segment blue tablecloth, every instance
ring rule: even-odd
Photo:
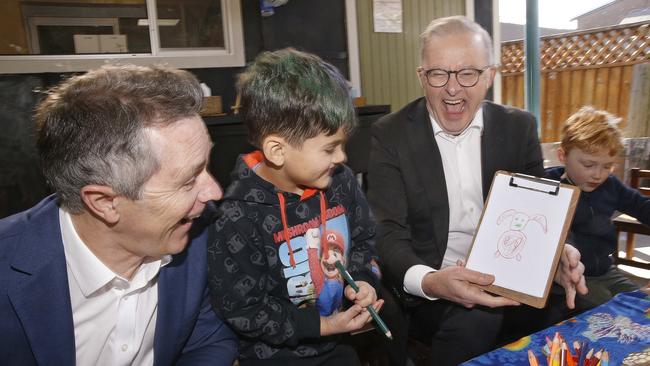
[[[650,296],[640,291],[635,291],[617,295],[607,303],[544,330],[522,338],[508,345],[463,363],[467,366],[484,366],[488,365],[511,366],[529,366],[527,351],[532,349],[541,365],[547,365],[541,350],[546,342],[546,337],[552,338],[557,331],[571,344],[575,341],[585,341],[590,344],[586,348],[606,349],[610,356],[610,365],[622,365],[625,358],[642,357],[646,356],[650,358]],[[647,355],[638,355],[643,352]]]

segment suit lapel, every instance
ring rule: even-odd
[[[407,129],[409,136],[411,157],[412,161],[421,162],[415,173],[419,181],[426,186],[424,190],[431,210],[442,205],[448,208],[448,196],[440,151],[435,140],[433,129],[426,106],[426,99],[422,98],[410,114]],[[448,237],[449,215],[449,210],[447,209],[444,214],[432,213],[434,229],[437,245],[438,257],[442,259],[446,250],[446,245]]]
[[[502,151],[501,147],[506,143],[503,131],[498,131],[499,122],[490,103],[483,103],[483,120],[484,124],[483,133],[481,139],[481,155],[483,199],[486,200],[494,174],[497,170],[497,162],[504,160],[499,158],[498,153]]]
[[[182,323],[182,319],[185,315],[184,305],[186,300],[187,293],[179,293],[178,291],[185,288],[182,286],[175,286],[175,284],[184,281],[178,276],[183,276],[184,272],[178,269],[178,263],[186,252],[173,256],[172,262],[160,270],[158,281],[158,305],[155,334],[154,343],[154,363],[156,366],[172,364],[171,363],[176,353],[177,343],[180,340],[175,337],[181,333],[180,327]]]
[[[13,284],[7,294],[22,324],[38,364],[54,364],[75,365],[75,348],[73,323],[65,259],[58,218],[58,208],[54,199],[50,197],[50,202],[30,216],[28,225],[29,229],[20,237],[12,264],[9,282]]]

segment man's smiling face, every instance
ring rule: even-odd
[[[442,87],[433,87],[428,84],[425,70],[438,69],[449,71],[456,71],[469,68],[481,70],[489,66],[488,52],[484,47],[479,34],[465,33],[458,34],[437,35],[430,38],[426,43],[421,66],[418,70],[418,75],[426,96],[428,109],[442,129],[451,134],[460,134],[472,121],[486,95],[487,91],[492,84],[495,73],[495,68],[491,67],[481,74],[477,83],[471,87],[464,87],[458,84],[455,73],[451,75],[446,85]]]

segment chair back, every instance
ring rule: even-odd
[[[644,181],[650,178],[650,169],[631,168],[630,173],[630,185],[631,187],[639,190],[642,194],[646,196],[650,196],[650,181]],[[646,185],[642,186],[642,184],[648,184]]]

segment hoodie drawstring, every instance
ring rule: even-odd
[[[286,206],[285,199],[282,192],[276,192],[279,200],[280,206],[281,219],[283,227],[283,233],[287,246],[289,254],[290,264],[294,269],[296,266],[293,250],[291,246],[286,214]],[[321,236],[320,234],[321,247],[327,260],[328,254],[328,246],[326,238],[324,237],[326,232],[326,219],[327,205],[324,193],[320,190],[320,204]]]
[[[326,226],[327,220],[326,215],[327,205],[324,194],[321,190],[320,195],[320,199],[321,221],[321,236],[320,234],[321,247],[324,259],[328,259],[329,255],[329,243],[326,237],[327,233]]]

